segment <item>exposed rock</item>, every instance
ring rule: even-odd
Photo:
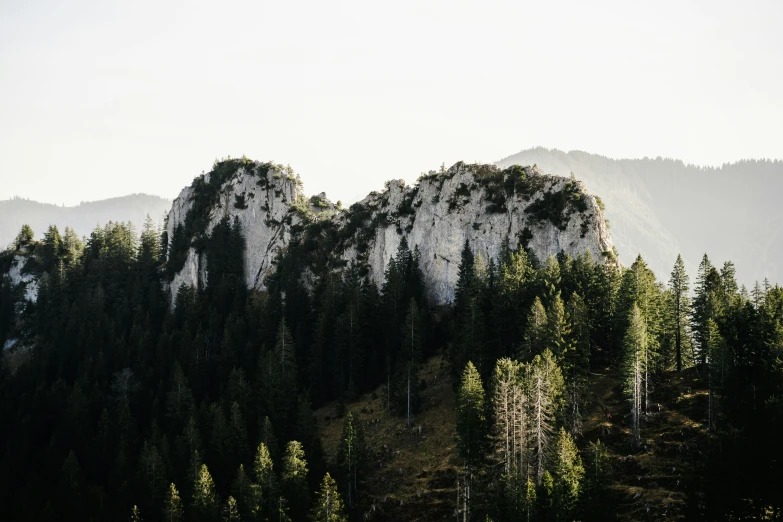
[[[291,170],[285,167],[253,163],[241,167],[226,181],[221,185],[219,203],[209,210],[209,218],[205,228],[200,231],[208,235],[220,220],[226,215],[232,220],[236,217],[241,225],[248,247],[245,252],[245,275],[247,287],[263,288],[263,280],[278,252],[290,239],[290,225],[295,222],[291,210],[298,197],[300,206],[303,198]],[[207,277],[206,257],[190,247],[183,268],[176,273],[168,286],[175,292],[183,284],[194,286],[206,285]],[[187,213],[193,208],[195,199],[194,190],[193,186],[184,188],[174,201],[167,222],[167,233],[169,238],[173,237],[175,227],[186,222]],[[208,183],[210,174],[206,174],[203,179]]]
[[[24,269],[29,256],[22,254],[15,254],[7,275],[13,287],[20,286],[24,286],[24,298],[28,301],[33,303],[37,301],[39,286],[38,279],[32,273],[26,273]]]
[[[304,197],[300,184],[289,168],[243,160],[240,166],[222,182],[203,230],[189,230],[189,240],[210,232],[224,216],[239,220],[246,239],[245,262],[245,281],[249,288],[265,289],[264,279],[273,267],[277,255],[309,225],[318,221],[337,230],[337,244],[321,245],[335,261],[355,262],[365,267],[370,278],[380,285],[389,262],[405,236],[411,249],[418,247],[421,266],[431,304],[451,303],[458,275],[460,253],[466,240],[485,260],[497,259],[504,245],[514,250],[522,243],[541,260],[562,251],[573,256],[588,252],[597,260],[614,259],[612,244],[602,213],[594,197],[587,194],[582,184],[574,179],[545,175],[532,167],[514,167],[503,170],[493,166],[457,164],[447,171],[423,176],[417,185],[408,188],[403,180],[389,181],[382,193],[375,192],[347,210],[337,210],[323,193],[309,198]],[[183,267],[176,272],[168,285],[173,294],[181,284],[204,286],[207,281],[206,257],[191,246]],[[181,192],[168,215],[167,231],[170,241],[178,224],[186,228],[188,214],[196,207],[195,184],[216,184],[208,173]]]

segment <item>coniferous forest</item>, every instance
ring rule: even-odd
[[[314,521],[363,520],[370,511],[366,482],[377,470],[361,414],[349,408],[357,396],[379,390],[378,402],[406,428],[424,407],[419,369],[434,354],[444,354],[450,366],[456,413],[456,459],[461,470],[443,518],[467,520],[612,520],[621,508],[605,443],[584,433],[587,411],[602,407],[590,398],[598,374],[613,376],[624,408],[605,415],[627,433],[622,451],[634,456],[646,450],[649,422],[667,399],[662,391],[670,380],[687,373],[698,382],[705,400],[698,402],[700,479],[684,485],[688,502],[681,515],[689,520],[777,520],[783,517],[783,447],[778,440],[783,427],[783,288],[766,283],[738,289],[731,261],[716,267],[705,254],[697,274],[687,274],[679,257],[668,281],[657,281],[641,256],[629,267],[561,255],[539,260],[523,248],[505,250],[498,260],[485,260],[464,244],[454,304],[436,307],[427,302],[417,251],[403,241],[378,288],[357,266],[316,271],[306,287],[297,268],[295,246],[279,259],[263,293],[245,288],[242,262],[245,243],[240,225],[225,218],[200,245],[208,258],[208,282],[203,288],[177,287],[173,304],[164,289],[169,241],[149,219],[139,234],[131,224],[113,223],[95,229],[85,240],[51,226],[39,242],[27,226],[0,260],[4,272],[16,253],[28,256],[26,269],[40,278],[38,301],[24,302],[6,278],[0,290],[0,342],[20,333],[32,346],[25,358],[0,357],[0,480],[3,520]],[[343,428],[336,456],[325,453],[314,410],[335,402]]]

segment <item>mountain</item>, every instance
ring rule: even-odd
[[[750,520],[781,512],[783,402],[783,287],[767,285],[750,294],[738,291],[733,274],[711,265],[692,302],[675,298],[642,260],[621,268],[604,222],[601,202],[574,178],[545,175],[536,167],[458,164],[423,175],[413,187],[396,180],[347,209],[337,208],[322,193],[308,198],[290,168],[243,159],[217,162],[209,174],[197,177],[172,204],[165,231],[148,227],[138,237],[132,226],[116,222],[94,231],[88,246],[72,235],[37,242],[27,229],[0,258],[0,490],[11,500],[1,510],[7,520],[97,520],[218,520],[221,511],[233,519],[321,520],[325,509],[343,521],[462,520]]]
[[[692,281],[704,252],[708,253],[713,263],[719,265],[728,260],[735,262],[739,283],[752,287],[756,278],[783,281],[783,266],[779,262],[783,254],[783,208],[779,203],[779,194],[783,187],[783,160],[746,160],[715,167],[700,167],[669,158],[615,159],[579,151],[566,152],[538,147],[516,153],[497,162],[500,168],[515,164],[534,164],[544,171],[559,175],[575,174],[593,194],[598,194],[605,204],[613,238],[623,264],[630,265],[640,252],[659,278],[667,281],[678,252],[682,254]]]
[[[74,229],[79,236],[89,235],[98,224],[105,224],[110,221],[132,222],[139,230],[148,214],[157,222],[162,223],[162,216],[171,208],[171,200],[147,194],[134,194],[92,202],[84,202],[72,207],[63,207],[20,198],[0,201],[0,247],[5,247],[12,242],[24,224],[30,225],[34,231],[37,238],[41,238],[50,224],[57,225],[62,234],[66,226]]]
[[[545,175],[533,167],[454,164],[450,169],[423,175],[415,186],[408,187],[403,180],[388,181],[383,192],[375,192],[346,210],[338,210],[322,194],[306,199],[301,184],[289,168],[246,160],[230,160],[217,165],[213,171],[199,177],[173,201],[166,232],[170,241],[168,268],[171,289],[175,291],[183,284],[200,288],[208,282],[208,251],[199,247],[224,219],[240,224],[247,243],[244,253],[244,275],[247,288],[265,289],[265,277],[270,273],[277,255],[298,248],[294,260],[305,275],[320,258],[337,267],[356,263],[380,286],[389,263],[404,240],[411,250],[417,250],[428,296],[433,304],[450,303],[454,298],[461,252],[467,240],[474,255],[480,254],[485,262],[497,261],[504,246],[513,250],[522,244],[541,261],[562,251],[574,257],[589,251],[595,261],[615,256],[599,205],[576,179]]]

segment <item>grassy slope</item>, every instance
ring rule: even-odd
[[[631,443],[630,415],[625,415],[629,410],[622,396],[620,381],[616,371],[607,369],[591,376],[588,412],[584,425],[584,439],[579,443],[583,448],[586,442],[599,439],[606,444],[611,472],[611,486],[617,504],[616,510],[621,520],[683,520],[688,485],[697,483],[703,462],[699,444],[706,446],[706,427],[702,422],[707,413],[706,393],[694,369],[685,370],[679,377],[675,372],[666,372],[651,396],[655,403],[650,405],[650,413],[642,421],[642,446],[635,449]],[[611,422],[606,416],[607,409],[613,416]]]
[[[697,483],[702,463],[699,445],[706,446],[706,429],[702,422],[706,414],[706,394],[693,368],[678,376],[672,372],[664,375],[652,397],[662,405],[660,409],[654,404],[642,427],[643,446],[635,449],[630,443],[630,431],[622,416],[629,410],[622,397],[619,378],[615,370],[604,369],[591,374],[583,437],[579,441],[580,448],[598,439],[607,445],[614,501],[620,520],[683,520],[686,497],[686,485]],[[365,520],[453,520],[460,463],[456,456],[454,438],[455,423],[454,398],[447,361],[439,354],[426,361],[419,376],[428,384],[422,395],[422,410],[416,417],[413,429],[407,428],[404,419],[386,413],[385,385],[347,405],[363,422],[373,455],[370,476],[365,487],[360,512]],[[327,457],[334,460],[342,429],[342,419],[336,418],[335,403],[316,411]],[[611,422],[606,416],[607,409],[613,413]]]

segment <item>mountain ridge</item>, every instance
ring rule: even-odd
[[[224,218],[239,222],[247,244],[244,257],[245,283],[250,288],[265,289],[264,277],[272,270],[276,256],[282,255],[293,242],[314,244],[314,248],[325,247],[327,262],[341,268],[355,263],[380,286],[389,262],[405,240],[411,250],[419,249],[420,264],[432,304],[450,303],[454,298],[461,248],[467,242],[475,254],[481,254],[485,261],[497,260],[503,248],[526,247],[542,261],[562,251],[575,257],[588,251],[597,261],[615,256],[598,201],[575,179],[547,175],[532,167],[511,166],[503,170],[491,165],[470,165],[460,162],[448,169],[421,176],[415,185],[408,187],[403,180],[386,181],[384,192],[374,192],[345,210],[338,209],[322,194],[307,198],[291,168],[243,159],[218,162],[210,173],[200,176],[174,200],[168,219],[170,289],[172,294],[183,284],[199,288],[207,282],[207,255],[197,247],[198,238],[209,236]]]
[[[159,196],[142,193],[136,193],[128,195],[81,203],[73,206],[61,206],[18,197],[0,201],[0,214],[3,218],[0,222],[0,247],[5,247],[15,238],[24,223],[30,225],[36,234],[36,238],[41,238],[49,225],[56,225],[62,232],[66,226],[75,230],[80,237],[88,235],[99,224],[104,224],[110,221],[132,222],[137,228],[141,227],[148,213],[155,222],[162,222],[162,215],[170,210],[171,200]]]
[[[731,260],[736,264],[739,282],[751,287],[754,282],[750,275],[778,281],[783,280],[783,270],[777,262],[783,254],[783,234],[774,224],[783,220],[783,211],[776,203],[775,196],[783,187],[783,160],[743,160],[714,167],[687,164],[681,160],[670,158],[615,159],[592,153],[537,147],[520,151],[495,163],[502,167],[515,163],[530,163],[556,175],[568,175],[572,172],[606,203],[606,215],[623,264],[630,265],[640,252],[660,278],[667,280],[677,254],[682,254],[688,271],[693,279],[704,252],[708,252],[719,261]]]

